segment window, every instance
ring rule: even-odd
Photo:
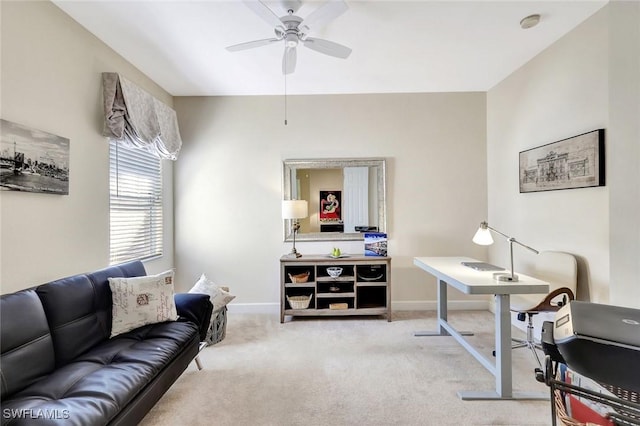
[[[114,264],[136,259],[143,259],[162,255],[163,245],[162,188],[161,159],[144,150],[127,147],[111,139],[110,144],[110,263]]]

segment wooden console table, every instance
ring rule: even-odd
[[[283,323],[285,315],[296,316],[340,316],[363,315],[386,315],[388,321],[391,321],[391,257],[353,255],[336,258],[325,255],[305,255],[298,258],[283,256],[280,260],[281,268],[281,285],[280,318]],[[311,296],[309,307],[302,309],[293,309],[286,298],[295,296]],[[326,269],[330,267],[340,267],[344,270],[338,278],[331,278]],[[305,282],[295,282],[295,276],[304,276],[308,274]]]

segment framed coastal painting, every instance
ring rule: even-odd
[[[604,147],[605,133],[604,128],[593,131],[534,148],[519,153],[519,183],[520,193],[603,186],[605,185],[605,151]]]
[[[0,188],[4,190],[69,195],[69,157],[70,143],[69,139],[2,119],[0,119]]]

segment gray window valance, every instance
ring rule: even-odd
[[[105,119],[104,135],[130,146],[145,149],[164,159],[176,160],[182,144],[175,111],[138,86],[116,73],[104,72],[102,76]]]

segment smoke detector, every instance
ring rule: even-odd
[[[520,21],[520,25],[522,29],[527,29],[531,28],[535,26],[539,23],[541,16],[538,14],[533,14],[524,18]]]

